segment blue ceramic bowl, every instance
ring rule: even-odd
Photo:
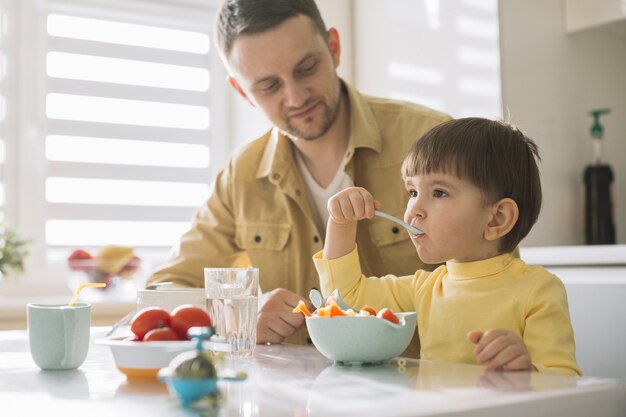
[[[352,317],[348,316],[330,317],[306,317],[306,323],[309,334],[316,348],[326,357],[341,365],[360,365],[368,363],[383,363],[399,355],[408,347],[416,328],[416,313],[411,311],[406,313],[395,313],[401,322],[397,324],[375,317]]]

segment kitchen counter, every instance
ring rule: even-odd
[[[626,245],[582,245],[578,246],[556,246],[534,247],[520,247],[520,257],[527,263],[531,265],[540,265],[548,267],[553,266],[626,266]]]
[[[520,256],[529,265],[542,265],[561,279],[567,290],[570,314],[575,336],[577,361],[585,375],[616,378],[626,381],[626,330],[626,305],[623,301],[626,297],[626,245],[589,245],[583,246],[520,247]]]
[[[403,359],[396,359],[387,365],[366,367],[336,367],[313,347],[288,345],[258,345],[252,360],[230,363],[224,366],[248,371],[248,380],[241,382],[219,382],[225,401],[219,410],[183,409],[175,398],[169,395],[164,385],[157,382],[131,383],[116,369],[108,347],[92,344],[86,362],[76,371],[40,371],[29,356],[26,332],[22,330],[0,331],[0,406],[7,415],[86,416],[188,416],[201,415],[254,417],[259,416],[432,416],[436,415],[473,416],[590,416],[599,417],[622,416],[626,415],[626,387],[623,382],[607,379],[561,377],[528,372],[500,373],[487,371],[481,366]],[[102,337],[108,328],[92,328],[92,340]]]

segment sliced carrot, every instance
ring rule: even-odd
[[[303,313],[306,317],[310,317],[312,315],[310,311],[308,309],[305,304],[301,299],[298,304],[292,311],[294,313],[299,313],[299,312]]]
[[[327,308],[328,307],[320,307],[313,313],[316,315],[320,317],[322,317],[329,316],[329,312]]]
[[[338,305],[334,303],[329,306],[328,306],[330,310],[329,312],[329,316],[331,317],[340,316],[345,316],[346,314],[341,309]]]

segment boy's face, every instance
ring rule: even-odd
[[[451,260],[466,262],[484,259],[497,255],[497,248],[492,241],[487,241],[484,237],[484,232],[492,216],[491,206],[485,202],[484,196],[480,189],[470,182],[448,174],[432,173],[405,178],[405,185],[410,197],[404,217],[404,221],[424,231],[422,235],[411,235],[411,239],[421,260],[427,263],[439,263]]]
[[[319,33],[314,31],[311,21],[308,17],[301,15],[288,19],[276,27],[261,33],[238,36],[234,42],[228,59],[231,75],[230,82],[242,96],[255,105],[260,107],[271,122],[280,129],[299,139],[314,140],[325,134],[334,123],[339,110],[341,89],[336,71],[339,61],[339,40],[336,31],[330,30],[328,43]]]

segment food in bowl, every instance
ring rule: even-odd
[[[373,316],[387,320],[398,325],[400,319],[388,308],[383,308],[377,313],[373,307],[366,305],[357,312],[350,308],[345,310],[340,308],[336,301],[333,297],[330,297],[324,306],[317,309],[312,314],[308,309],[305,304],[301,299],[292,312],[297,313],[302,313],[307,317],[315,316],[322,317],[336,317],[340,316],[363,317],[368,317]]]
[[[126,376],[128,380],[157,380],[157,375],[160,369],[168,366],[173,359],[178,355],[184,352],[194,350],[195,346],[195,342],[191,341],[161,341],[145,342],[126,340],[122,338],[116,338],[114,339],[102,339],[93,341],[97,344],[109,346],[113,355],[117,368]]]
[[[114,277],[118,277],[124,279],[130,279],[138,269],[141,262],[140,258],[135,255],[133,248],[123,246],[111,245],[104,246],[94,257],[88,250],[80,249],[76,249],[67,258],[68,265],[70,270],[76,272],[81,272],[85,274],[89,282],[102,282],[111,285]]]
[[[303,312],[306,316],[306,323],[309,334],[314,345],[323,355],[340,365],[350,365],[377,364],[386,362],[402,353],[410,343],[416,327],[416,312],[393,313],[390,309],[382,309],[374,315],[364,307],[358,312],[351,310],[342,310],[330,299],[324,307],[320,307],[313,313],[308,314],[297,307],[294,311]]]
[[[133,341],[144,341],[189,340],[188,331],[191,327],[211,327],[211,321],[207,312],[204,309],[187,304],[178,306],[170,313],[164,309],[159,307],[147,307],[142,309],[135,314],[131,320],[131,325],[130,329],[135,336]]]
[[[340,365],[361,365],[367,363],[381,363],[386,362],[402,353],[410,343],[416,327],[416,313],[411,311],[406,313],[395,313],[399,320],[398,324],[373,316],[367,317],[343,316],[330,318],[321,316],[306,317],[306,323],[309,334],[314,345],[323,355]]]
[[[158,307],[147,307],[139,310],[132,318],[130,324],[130,330],[133,336],[97,340],[93,343],[110,346],[117,368],[126,375],[129,380],[156,379],[160,369],[168,366],[172,360],[181,353],[194,350],[196,343],[190,340],[188,332],[191,327],[211,328],[210,318],[204,309],[187,304],[183,304],[175,308],[170,312]]]

